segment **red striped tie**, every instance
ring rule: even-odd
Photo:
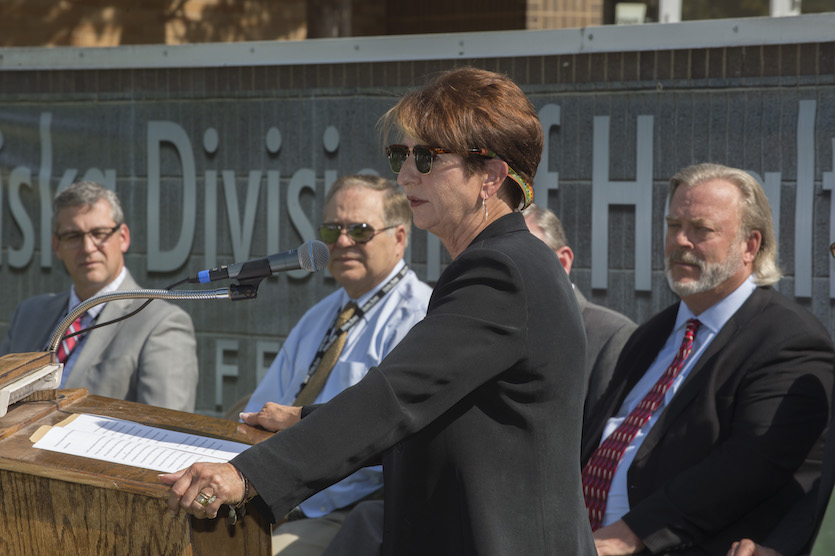
[[[666,392],[680,371],[693,346],[694,336],[701,322],[696,319],[689,319],[682,343],[674,359],[661,377],[642,400],[596,450],[582,471],[583,490],[592,530],[597,530],[601,526],[605,512],[608,494],[614,474],[626,449],[640,430],[649,420],[662,401]]]
[[[81,319],[87,313],[85,312],[73,321],[69,328],[65,332],[61,342],[57,350],[57,359],[60,363],[64,364],[83,335],[73,336],[68,336],[82,329],[81,328]]]

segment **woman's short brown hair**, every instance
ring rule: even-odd
[[[536,110],[518,86],[505,75],[471,67],[458,67],[438,74],[423,87],[407,94],[380,119],[382,137],[388,138],[393,128],[424,145],[443,148],[463,154],[472,148],[484,148],[494,152],[524,179],[531,187],[542,154],[544,141],[542,128]],[[478,156],[463,156],[465,167],[470,175],[483,167],[485,159]],[[523,205],[522,191],[514,182],[506,180],[505,184],[517,206]]]

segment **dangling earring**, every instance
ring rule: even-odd
[[[486,205],[486,198],[482,197],[483,216],[483,220],[485,223],[488,219],[488,209]]]

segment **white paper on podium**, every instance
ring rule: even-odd
[[[142,425],[134,422],[89,414],[80,414],[62,426],[53,426],[34,444],[35,448],[43,449],[163,472],[175,472],[197,462],[223,463],[230,460],[248,448],[247,444],[184,433]]]

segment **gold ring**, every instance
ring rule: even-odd
[[[209,496],[202,492],[199,492],[198,496],[195,499],[196,502],[204,508],[216,500],[216,495]]]

